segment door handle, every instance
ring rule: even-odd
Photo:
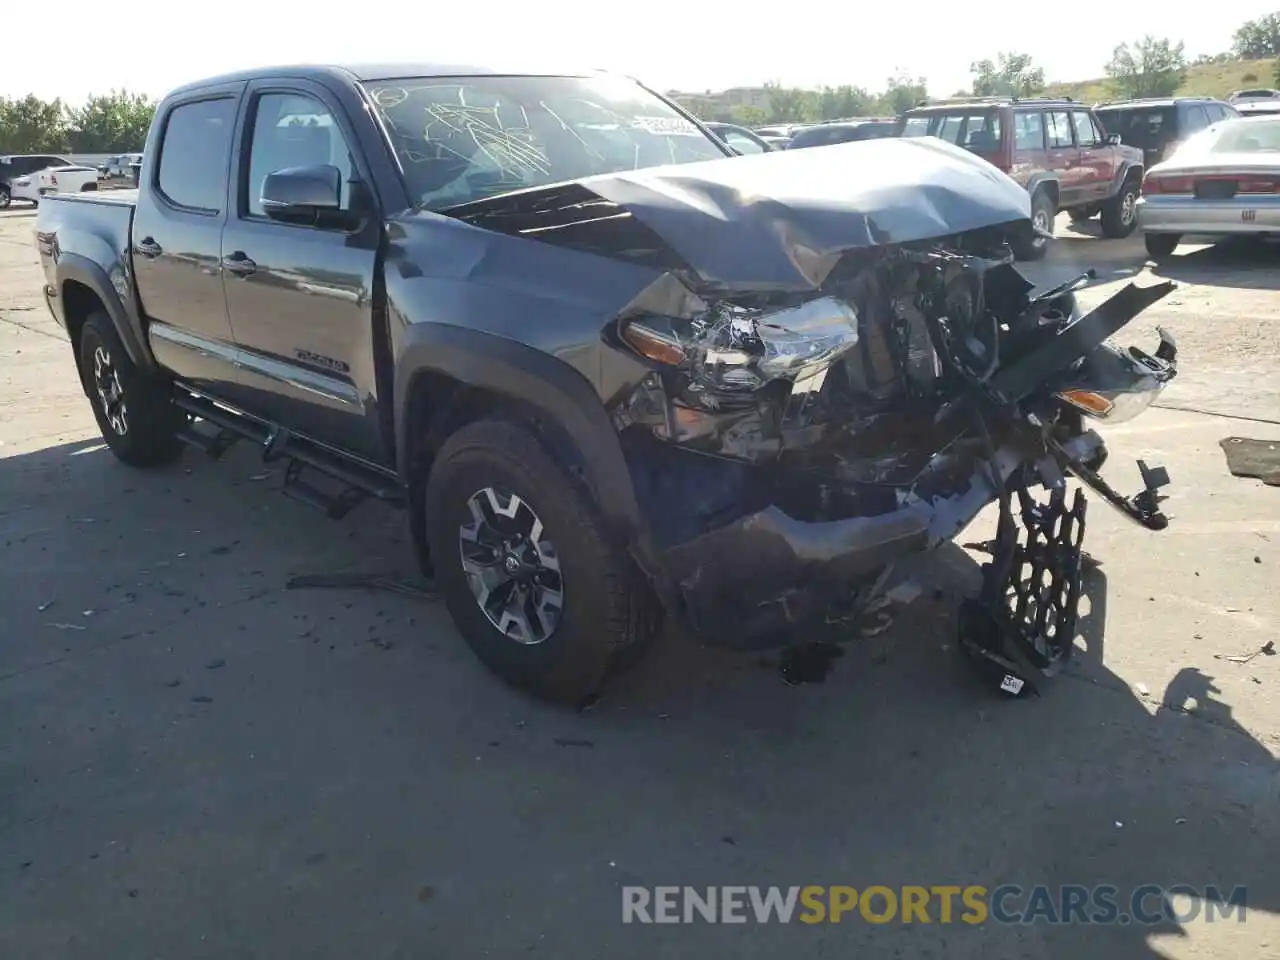
[[[139,241],[135,245],[135,251],[148,259],[152,259],[161,255],[163,251],[161,246],[151,237],[146,237]]]
[[[256,263],[241,251],[237,251],[223,258],[222,263],[224,269],[238,276],[245,277],[253,274],[256,270]]]

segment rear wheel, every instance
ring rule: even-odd
[[[1110,238],[1119,239],[1129,236],[1137,225],[1137,203],[1140,191],[1140,181],[1131,177],[1125,181],[1117,195],[1106,202],[1102,208],[1101,224],[1104,235]]]
[[[186,414],[173,404],[169,385],[148,375],[134,365],[128,356],[109,317],[101,311],[90,314],[81,331],[79,348],[80,370],[103,438],[114,455],[123,462],[136,467],[159,466],[178,458],[183,446],[176,433],[187,421]]]
[[[489,420],[469,424],[450,436],[435,458],[424,492],[427,538],[438,587],[463,638],[488,667],[506,681],[541,698],[559,703],[580,704],[598,693],[611,669],[637,652],[656,630],[655,602],[628,556],[611,541],[587,497],[527,429],[504,421]]]
[[[1015,257],[1019,260],[1027,261],[1043,259],[1047,251],[1048,240],[1041,234],[1045,232],[1052,234],[1056,210],[1054,202],[1046,191],[1040,189],[1031,197],[1031,229],[1026,229],[1014,244]]]
[[[1153,258],[1159,259],[1172,255],[1181,239],[1179,234],[1145,232],[1144,237],[1144,244],[1149,255]]]
[[[0,210],[7,209],[10,205],[11,199],[11,195],[9,187],[4,185],[0,185]]]

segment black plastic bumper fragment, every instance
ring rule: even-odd
[[[1163,498],[1159,490],[1171,483],[1167,469],[1161,466],[1150,466],[1143,460],[1137,461],[1143,484],[1143,490],[1127,498],[1108,484],[1097,472],[1080,460],[1074,457],[1054,440],[1050,438],[1047,442],[1050,452],[1063,469],[1069,472],[1131,520],[1148,529],[1158,531],[1167,528],[1169,523],[1168,517],[1161,510],[1159,504]]]
[[[1083,561],[1082,547],[1087,503],[1081,491],[1076,490],[1068,507],[1065,484],[1053,488],[1046,501],[1037,501],[1027,486],[1025,472],[1011,480],[1009,494],[1001,499],[996,539],[979,546],[991,554],[991,560],[983,565],[983,587],[978,597],[964,600],[959,611],[958,635],[961,649],[997,680],[1001,690],[1014,695],[1037,692],[1038,679],[1056,674],[1069,660],[1073,651],[1081,588]]]
[[[1062,372],[1078,359],[1095,349],[1116,333],[1140,313],[1170,293],[1177,286],[1169,280],[1143,288],[1131,283],[1022,358],[999,372],[989,381],[989,388],[996,395],[1010,402],[1015,402],[1043,388],[1053,375]]]

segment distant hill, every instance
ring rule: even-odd
[[[1218,63],[1208,63],[1189,67],[1185,81],[1176,93],[1180,96],[1209,96],[1223,99],[1235,90],[1253,87],[1272,87],[1276,57],[1250,60],[1230,60]],[[1047,86],[1046,95],[1067,96],[1081,101],[1090,102],[1109,99],[1114,96],[1104,78],[1067,83],[1052,83]]]

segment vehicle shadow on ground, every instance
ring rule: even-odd
[[[880,956],[1157,958],[1153,935],[1188,936],[1185,926],[950,924],[720,925],[621,927],[620,884],[847,884],[1116,885],[1124,896],[1142,884],[1247,885],[1249,910],[1280,912],[1274,758],[1213,699],[1210,679],[1185,671],[1164,694],[1168,708],[1141,699],[1103,661],[1108,570],[1090,573],[1078,660],[1037,698],[1005,699],[963,665],[955,647],[955,598],[974,584],[975,562],[956,546],[938,551],[919,572],[927,587],[885,636],[853,644],[824,684],[789,687],[778,676],[776,655],[708,652],[669,632],[646,659],[582,715],[538,705],[498,683],[473,660],[436,603],[367,591],[283,591],[290,574],[365,567],[409,579],[415,577],[401,516],[373,505],[336,524],[279,496],[252,450],[236,450],[222,464],[188,453],[178,465],[149,475],[125,469],[93,442],[0,459],[0,607],[10,611],[11,639],[0,658],[0,714],[16,719],[1,746],[0,858],[23,863],[0,878],[0,924],[18,956],[53,956],[67,928],[83,931],[101,955],[132,950],[190,956],[350,956],[442,945],[458,956],[507,956],[537,947],[564,958],[680,956]],[[104,836],[129,845],[110,882],[84,856]],[[507,923],[475,923],[497,901]]]
[[[1253,238],[1233,238],[1184,253],[1178,253],[1154,263],[1150,268],[1153,275],[1164,279],[1232,288],[1260,290],[1280,290],[1280,245]]]

